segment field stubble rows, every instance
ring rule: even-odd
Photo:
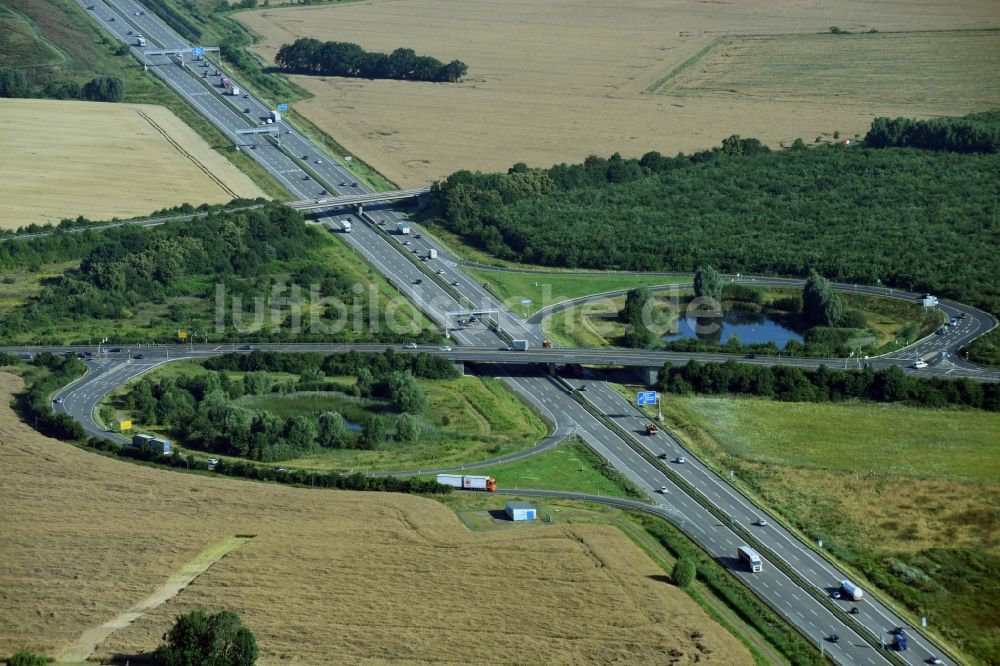
[[[442,84],[296,76],[294,81],[315,95],[295,107],[352,152],[401,185],[421,185],[460,169],[503,170],[519,160],[536,167],[583,160],[588,154],[638,156],[651,149],[667,154],[705,149],[733,133],[756,137],[771,145],[838,131],[845,136],[864,133],[875,115],[922,117],[982,110],[981,95],[923,95],[949,66],[974,74],[981,55],[970,49],[946,49],[947,61],[928,73],[915,66],[913,56],[924,38],[871,35],[892,46],[876,63],[849,61],[829,82],[868,81],[874,69],[888,87],[893,81],[900,94],[874,100],[852,83],[839,95],[807,78],[789,79],[798,85],[809,83],[809,94],[752,97],[728,94],[707,96],[643,94],[647,90],[721,37],[826,33],[831,25],[855,32],[876,28],[882,31],[969,30],[995,27],[999,23],[990,3],[983,0],[937,1],[919,6],[889,2],[806,3],[787,0],[759,8],[687,0],[667,5],[640,0],[609,4],[593,0],[558,0],[546,3],[469,1],[457,12],[448,0],[375,1],[240,13],[239,20],[264,39],[255,48],[269,60],[281,45],[302,37],[355,42],[370,50],[388,51],[404,46],[445,61],[457,58],[469,64],[469,74],[461,84]],[[765,63],[749,60],[741,66],[758,72]],[[968,90],[968,76],[952,77]],[[826,62],[827,54],[818,49],[816,60]],[[863,36],[833,35],[858,41]]]
[[[617,530],[604,526],[552,525],[540,529],[469,533],[448,508],[427,499],[400,495],[318,491],[160,471],[105,458],[41,436],[17,419],[7,406],[21,380],[0,374],[0,477],[5,487],[0,525],[4,534],[0,583],[0,617],[4,618],[0,655],[26,647],[51,654],[144,598],[204,549],[236,534],[256,534],[255,538],[220,561],[174,598],[113,635],[98,648],[96,658],[153,649],[176,615],[196,607],[236,609],[255,633],[262,650],[261,664],[412,662],[466,663],[471,649],[497,662],[604,663],[627,661],[654,663],[671,647],[684,653],[683,663],[750,664],[747,649],[707,618],[690,598],[660,579],[664,572]]]

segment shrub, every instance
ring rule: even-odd
[[[26,650],[20,650],[7,661],[8,666],[45,666],[48,664],[46,657]]]
[[[164,637],[167,643],[158,647],[154,654],[154,661],[161,666],[253,666],[258,656],[258,650],[254,634],[242,624],[239,615],[226,609],[213,615],[207,615],[204,610],[198,609],[185,615],[178,616],[174,625]]]
[[[695,580],[697,573],[696,564],[692,558],[686,556],[680,558],[675,564],[672,570],[671,576],[675,584],[682,588],[687,588]]]

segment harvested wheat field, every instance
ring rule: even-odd
[[[13,229],[30,224],[58,223],[63,218],[85,217],[96,220],[134,217],[187,202],[193,204],[227,202],[234,198],[264,196],[260,189],[244,174],[218,153],[170,111],[160,106],[28,99],[0,99],[0,112],[5,120],[0,126],[0,145],[4,154],[0,164],[0,201],[4,201],[0,227]]]
[[[239,612],[258,638],[262,663],[468,663],[470,653],[488,655],[491,663],[660,663],[670,649],[683,654],[674,663],[750,664],[750,655],[738,641],[709,619],[687,595],[653,577],[663,575],[648,557],[616,529],[597,525],[560,525],[470,533],[449,509],[430,500],[404,495],[316,491],[154,470],[107,458],[41,436],[18,421],[7,406],[20,379],[0,373],[0,561],[0,657],[25,646],[53,655],[70,655],[81,634],[112,620],[151,595],[195,560],[214,561],[224,549],[234,548],[175,596],[100,642],[94,658],[152,650],[176,615],[200,605],[213,611],[225,607]],[[226,543],[237,535],[256,535],[244,543]]]
[[[502,170],[521,160],[534,167],[583,160],[588,154],[638,156],[651,149],[670,155],[713,147],[733,133],[759,138],[772,145],[839,132],[846,137],[864,133],[875,115],[925,117],[985,110],[1000,103],[1000,69],[987,67],[986,79],[977,79],[981,61],[996,57],[1000,38],[992,35],[983,53],[981,37],[956,49],[937,39],[927,45],[925,32],[881,42],[885,57],[827,62],[823,49],[801,51],[812,71],[788,80],[794,89],[775,96],[760,86],[710,86],[711,82],[742,78],[749,69],[757,81],[773,74],[767,48],[745,49],[749,58],[733,60],[733,76],[726,70],[728,54],[715,52],[726,35],[778,35],[818,33],[855,40],[840,43],[843,51],[857,49],[854,35],[829,35],[831,26],[855,33],[877,28],[881,38],[891,31],[968,30],[998,27],[1000,16],[990,0],[931,0],[918,6],[897,0],[850,0],[834,3],[811,0],[780,0],[774,3],[627,0],[611,3],[595,0],[553,0],[549,2],[468,0],[459,9],[449,0],[373,0],[350,4],[274,9],[240,13],[238,19],[265,39],[256,49],[270,60],[281,45],[302,36],[358,43],[367,50],[389,51],[404,46],[446,62],[457,58],[470,66],[466,79],[457,85],[296,76],[294,80],[316,96],[294,107],[353,152],[401,185],[421,185],[459,169]],[[690,72],[686,87],[670,88],[663,85],[681,72]],[[923,50],[929,72],[911,66],[912,52]],[[947,77],[948,93],[924,95]],[[709,58],[710,82],[698,70],[701,59]],[[873,69],[883,88],[869,89]]]

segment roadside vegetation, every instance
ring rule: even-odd
[[[1000,411],[1000,383],[980,382],[969,378],[923,377],[905,374],[897,364],[877,370],[871,367],[855,370],[829,368],[823,365],[814,370],[784,365],[761,365],[741,363],[731,360],[721,363],[692,360],[681,366],[665,363],[659,374],[657,387],[664,392],[681,395],[698,394],[729,394],[764,397],[787,402],[843,402],[854,399],[883,403],[901,403],[934,408],[957,406],[992,412]]]
[[[567,439],[555,447],[544,452],[515,461],[478,469],[471,473],[489,475],[497,479],[498,487],[504,490],[514,490],[528,488],[593,494],[597,495],[646,500],[647,496],[621,473],[578,438],[574,436]]]
[[[188,450],[265,462],[279,462],[290,467],[326,470],[391,470],[445,467],[503,456],[535,445],[546,433],[546,424],[499,381],[489,378],[461,377],[446,359],[423,354],[413,355],[390,351],[380,354],[275,354],[256,350],[248,354],[231,354],[197,363],[185,362],[166,365],[116,393],[102,411],[106,422],[132,420],[133,430],[164,434]]]
[[[996,414],[973,410],[912,408],[904,405],[783,403],[747,398],[728,397],[674,396],[662,402],[666,421],[690,449],[721,472],[734,471],[736,483],[773,508],[810,540],[822,539],[825,549],[906,607],[915,621],[927,615],[930,628],[967,653],[973,663],[996,663],[1000,638],[996,621],[1000,589],[994,573],[1000,565],[1000,473]]]
[[[805,276],[812,270],[839,282],[883,285],[940,294],[993,310],[999,300],[994,276],[1000,269],[1000,251],[992,241],[997,222],[991,210],[1000,192],[994,177],[1000,156],[914,149],[800,145],[784,151],[772,152],[754,139],[727,138],[720,148],[670,158],[651,152],[639,159],[589,157],[584,163],[535,170],[518,163],[506,173],[483,174],[459,171],[433,186],[433,206],[424,214],[424,221],[442,226],[471,244],[501,258],[559,267],[693,272],[701,264],[729,273]]]
[[[1000,327],[999,327],[976,339],[966,347],[967,359],[972,362],[984,365],[996,367],[1000,367]]]
[[[633,346],[695,352],[755,353],[769,355],[832,357],[875,355],[893,351],[933,332],[941,323],[941,315],[936,311],[908,301],[830,290],[828,284],[822,288],[827,299],[836,300],[839,326],[829,326],[803,308],[804,289],[754,286],[752,282],[730,283],[719,283],[719,294],[698,296],[691,288],[659,290],[646,294],[638,287],[628,293],[639,300],[630,307],[627,297],[608,298],[549,315],[542,323],[547,335],[559,345],[588,347]],[[731,320],[738,324],[773,324],[802,337],[801,342],[794,337],[783,343],[742,341],[738,334],[725,332],[725,325]],[[682,314],[697,323],[694,337],[671,340],[664,339],[678,333]],[[722,309],[701,308],[695,298],[716,298]],[[816,284],[823,285],[825,280],[816,277]]]
[[[358,258],[319,227],[305,225],[301,215],[275,203],[256,209],[213,213],[191,221],[176,221],[150,228],[124,226],[97,232],[62,234],[0,243],[0,269],[17,284],[23,272],[47,263],[80,260],[79,266],[43,283],[37,292],[12,308],[0,310],[0,332],[9,343],[87,343],[106,338],[113,343],[165,342],[177,340],[181,331],[184,341],[320,341],[379,340],[383,341],[438,340],[437,334],[422,316]]]

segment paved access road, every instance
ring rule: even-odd
[[[365,191],[346,170],[334,165],[321,151],[285,123],[278,123],[285,133],[277,137],[288,152],[258,138],[247,140],[236,135],[237,130],[257,126],[269,108],[252,96],[223,97],[218,86],[225,71],[169,56],[148,56],[152,70],[276,178],[298,199],[316,197],[325,192]],[[495,349],[501,338],[487,327],[453,328],[447,313],[472,308],[498,310],[502,328],[508,337],[529,339],[537,346],[542,342],[539,330],[515,316],[459,268],[459,261],[438,246],[439,259],[415,263],[399,252],[431,248],[427,239],[413,239],[410,246],[397,245],[376,229],[380,220],[391,230],[402,217],[391,210],[377,210],[342,238],[440,324],[457,343]],[[666,508],[665,497],[655,489],[668,487],[669,509],[680,512],[692,524],[689,532],[717,557],[733,557],[740,538],[727,526],[714,521],[711,514],[671,483],[668,476],[636,452],[577,402],[570,391],[546,376],[510,376],[506,381],[539,408],[551,421],[557,433],[574,431]],[[751,588],[781,610],[787,605],[787,619],[815,641],[829,631],[841,635],[841,642],[827,646],[837,663],[885,663],[887,658],[859,639],[840,618],[812,596],[814,589],[798,586],[770,565],[764,575],[744,576]],[[150,41],[150,47],[185,48],[191,47],[132,0],[111,0],[96,5],[92,13],[112,34],[129,43],[128,30],[139,31]],[[159,360],[152,355],[130,365],[126,360],[94,368],[89,376],[60,394],[65,400],[60,407],[75,415],[85,410],[98,395]],[[802,544],[787,545],[779,538],[773,544],[782,559],[796,561],[788,548],[804,549]],[[874,634],[887,629],[880,618],[866,615],[866,628]],[[732,491],[738,502],[724,494],[734,509],[744,511],[749,501]],[[917,664],[930,653],[918,654],[917,646],[902,658]],[[829,576],[817,570],[822,579],[809,578],[812,588],[830,585]],[[624,410],[620,403],[612,414]]]

